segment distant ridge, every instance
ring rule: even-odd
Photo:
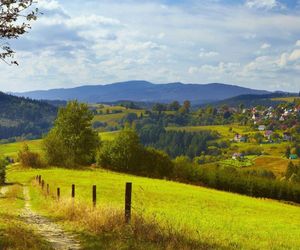
[[[33,99],[54,100],[67,100],[76,99],[83,102],[93,103],[100,102],[112,102],[122,100],[126,100],[144,102],[168,102],[176,100],[182,102],[185,100],[189,100],[196,104],[218,101],[240,95],[252,94],[256,95],[267,94],[271,92],[262,90],[258,90],[220,83],[200,84],[184,84],[179,82],[163,84],[155,84],[145,81],[129,81],[125,82],[121,82],[104,85],[89,85],[66,89],[62,88],[58,89],[35,91],[20,93],[13,93],[18,96],[28,97]]]
[[[233,107],[237,107],[241,105],[241,104],[248,108],[260,105],[265,106],[273,106],[286,102],[284,101],[276,100],[272,100],[275,98],[292,97],[296,97],[296,94],[283,92],[278,92],[278,91],[273,93],[267,94],[256,95],[252,94],[241,95],[215,102],[200,105],[200,106],[204,106],[208,105],[216,107],[219,107],[225,105]]]

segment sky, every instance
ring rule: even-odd
[[[10,91],[17,92],[40,89],[67,88],[84,85],[103,84],[129,80],[146,80],[156,83],[178,82],[199,84],[216,82],[225,83],[258,89],[300,92],[300,0],[181,0],[39,0],[37,5],[43,13],[35,23],[29,33],[10,44],[17,50],[16,58],[21,66],[9,66],[0,62],[0,91]]]

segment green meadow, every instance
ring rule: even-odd
[[[218,249],[300,249],[300,207],[286,204],[271,200],[253,198],[221,191],[163,180],[151,179],[112,172],[100,169],[76,170],[70,170],[53,168],[44,170],[22,169],[15,166],[8,169],[8,182],[30,183],[33,177],[40,174],[49,186],[54,195],[57,186],[61,188],[62,199],[70,199],[72,183],[76,185],[76,200],[82,203],[92,205],[91,195],[92,185],[97,185],[97,201],[99,206],[103,205],[123,209],[124,203],[125,182],[133,182],[133,209],[135,214],[142,214],[147,218],[153,218],[166,227],[171,227],[176,231],[184,234],[183,228],[189,228],[189,233],[185,237],[202,241],[214,246]],[[34,199],[46,199],[42,196],[35,194]],[[44,208],[42,212],[49,216],[51,212]],[[76,225],[71,223],[72,230],[76,232]],[[37,186],[31,191],[36,193]],[[40,206],[35,206],[37,210]]]
[[[100,105],[97,105],[93,107],[98,109],[97,110],[98,112],[102,112],[102,114],[98,114],[94,116],[93,122],[98,121],[107,123],[110,126],[117,126],[119,121],[128,114],[130,113],[134,113],[138,115],[139,116],[142,114],[140,113],[144,113],[144,110],[130,109],[126,109],[125,107],[119,106],[112,106],[104,105],[104,107],[100,108],[96,108]],[[117,111],[119,112],[117,113],[113,113]]]
[[[6,144],[0,144],[0,156],[7,156],[16,157],[19,151],[25,143],[29,146],[30,150],[34,152],[43,153],[42,146],[42,140],[32,140],[28,141],[18,142]],[[108,140],[112,140],[117,136],[118,132],[119,131],[115,131],[111,132],[103,132],[99,133],[100,138],[104,141]]]

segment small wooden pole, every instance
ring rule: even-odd
[[[45,184],[44,180],[42,180],[42,190],[44,190],[44,186]]]
[[[49,184],[47,184],[47,195],[51,194],[50,193]]]
[[[96,194],[97,196],[96,191],[96,185],[93,185],[92,196],[93,206],[96,207]]]
[[[57,199],[60,200],[60,188],[57,188]]]
[[[41,175],[38,176],[39,185],[41,185]]]
[[[125,221],[128,225],[130,223],[131,219],[131,206],[132,190],[132,183],[126,183],[125,198]]]
[[[74,198],[75,198],[75,186],[76,185],[72,184],[72,188],[71,197]]]

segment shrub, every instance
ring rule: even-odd
[[[0,159],[0,185],[3,185],[5,183],[6,175],[6,171],[7,161],[4,159]]]
[[[44,164],[42,162],[39,154],[34,152],[31,152],[27,144],[24,144],[22,149],[19,151],[18,156],[20,162],[24,167],[28,167],[39,168],[44,166]]]

